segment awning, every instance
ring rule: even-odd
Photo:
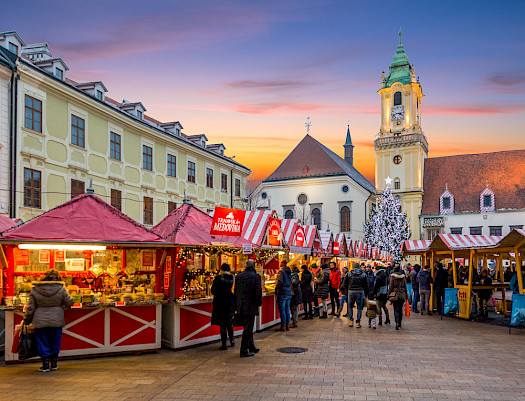
[[[323,251],[327,254],[331,254],[332,252],[333,238],[332,232],[329,230],[319,230],[319,233],[321,241]]]
[[[429,249],[438,251],[443,250],[459,250],[476,249],[494,247],[499,243],[502,237],[498,236],[470,235],[452,234],[438,234],[432,242]]]
[[[346,241],[346,235],[343,233],[337,233],[335,236],[334,243],[337,243],[339,246],[339,253],[337,253],[341,256],[346,256],[348,253]]]
[[[316,225],[306,225],[308,226],[304,226],[305,232],[305,242],[306,242],[305,246],[311,248],[313,253],[319,252],[323,249],[320,247],[322,247],[318,229]]]
[[[2,235],[1,233],[8,230],[11,230],[17,227],[17,224],[10,218],[4,215],[0,215],[0,236]]]
[[[242,234],[243,238],[259,247],[262,245],[264,238],[266,234],[268,223],[272,213],[272,211],[268,210],[258,210],[254,211],[246,211]]]
[[[433,241],[427,240],[405,240],[403,244],[402,245],[402,253],[405,254],[416,253],[420,253],[424,252],[428,250],[432,242]]]
[[[294,236],[298,226],[299,226],[299,219],[283,219],[281,225],[282,232],[284,237],[284,242],[288,247],[295,245],[294,242]]]
[[[82,194],[63,204],[30,220],[21,226],[1,237],[2,241],[24,242],[41,241],[39,242],[92,243],[143,244],[152,243],[163,244],[162,239],[156,234],[152,232],[114,207],[93,194]]]

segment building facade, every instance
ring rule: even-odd
[[[374,186],[353,167],[353,147],[348,127],[345,145],[345,158],[343,159],[308,134],[303,139],[274,172],[263,181],[252,195],[254,208],[276,210],[280,217],[288,219],[296,218],[306,225],[315,224],[321,229],[347,233],[354,240],[363,239],[363,226],[369,211],[369,202],[374,192]]]
[[[410,221],[410,229],[412,238],[416,239],[420,238],[419,215],[421,209],[423,193],[423,173],[425,161],[428,156],[428,142],[421,128],[421,100],[423,95],[421,86],[414,73],[414,69],[408,60],[401,39],[400,31],[400,39],[387,77],[383,73],[381,89],[377,92],[381,95],[381,126],[374,143],[376,156],[375,165],[375,184],[378,195],[384,190],[388,177],[392,180],[391,188],[393,193],[401,198],[402,206]]]
[[[62,59],[53,57],[46,42],[21,47],[21,54],[16,63],[17,90],[15,150],[10,156],[16,167],[16,179],[10,182],[10,214],[25,221],[68,200],[92,187],[96,194],[120,209],[134,219],[148,225],[152,225],[164,218],[168,212],[180,205],[185,195],[196,206],[207,212],[217,206],[242,208],[244,204],[246,180],[250,170],[224,155],[224,144],[208,144],[205,134],[186,136],[182,131],[182,125],[177,121],[163,123],[145,114],[146,109],[141,102],[117,101],[106,96],[106,86],[101,82],[75,82],[66,77],[68,67]]]

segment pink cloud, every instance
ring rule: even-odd
[[[525,110],[525,106],[520,105],[514,106],[507,106],[477,105],[473,105],[471,106],[433,106],[425,107],[422,112],[427,115],[447,115],[451,114],[468,115],[497,114],[509,114],[521,112]]]
[[[267,103],[249,104],[236,104],[227,106],[239,113],[252,114],[269,114],[280,111],[310,111],[322,109],[339,109],[341,106],[335,106],[316,104],[312,104],[288,102],[265,102]]]

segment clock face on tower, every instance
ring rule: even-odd
[[[392,107],[391,112],[391,120],[394,121],[400,121],[404,119],[405,115],[404,106],[400,105],[401,106],[396,106]]]

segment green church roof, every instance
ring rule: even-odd
[[[393,60],[389,68],[389,76],[383,79],[382,88],[386,88],[390,87],[393,83],[397,82],[401,82],[403,84],[407,84],[411,82],[412,71],[413,71],[412,67],[405,52],[405,50],[401,40],[402,34],[401,29],[399,32],[399,43],[397,47],[396,53],[393,58]]]

